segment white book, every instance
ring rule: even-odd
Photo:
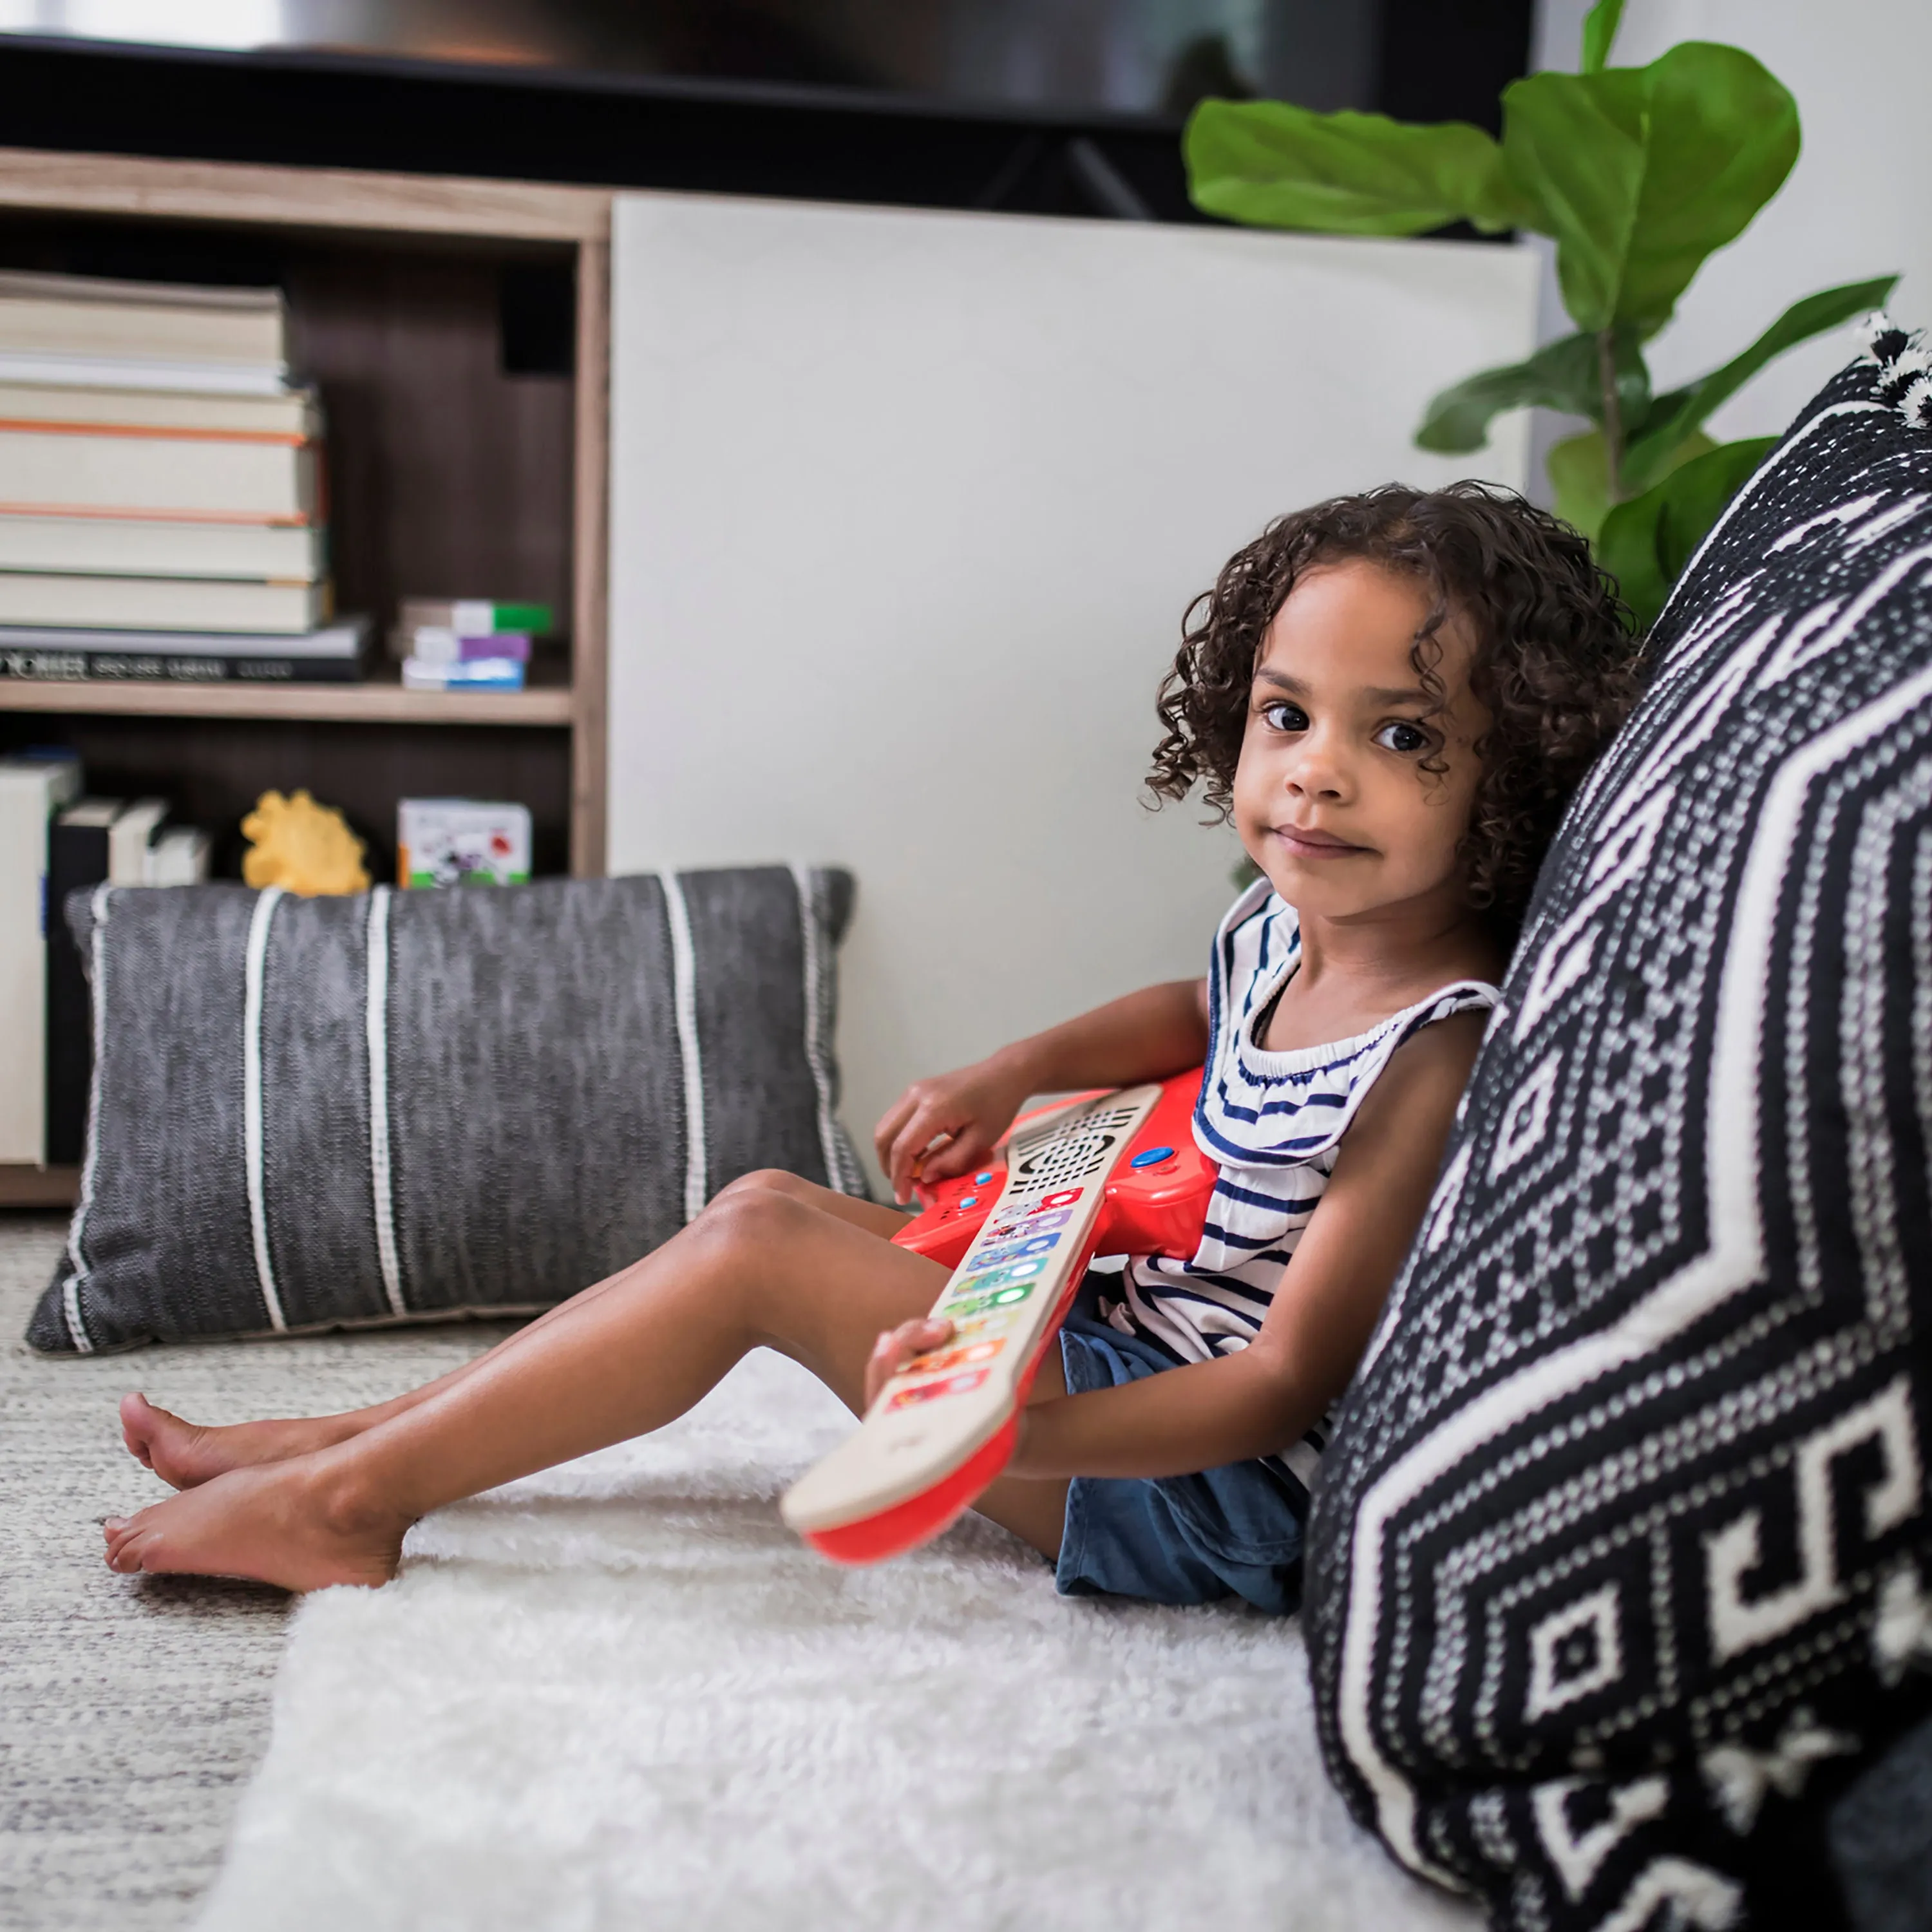
[[[147,515],[203,518],[245,523],[306,522],[318,512],[319,472],[316,446],[289,439],[196,436],[168,430],[118,431],[84,425],[68,428],[30,426],[0,430],[0,510],[100,511],[129,518]]]
[[[43,1165],[45,1160],[46,902],[50,821],[55,811],[79,794],[80,766],[73,760],[0,759],[0,1162]]]
[[[0,349],[0,382],[110,387],[136,391],[178,390],[254,396],[278,396],[285,392],[290,383],[284,363],[229,363],[181,362],[154,357],[102,356]]]
[[[94,628],[136,627],[148,630],[188,632],[308,633],[332,614],[328,583],[277,584],[230,580],[18,573],[0,570],[0,625]]]
[[[0,570],[40,572],[311,583],[326,574],[326,533],[321,524],[278,525],[0,513]]]
[[[194,827],[172,827],[162,830],[148,849],[143,884],[155,886],[170,886],[204,883],[209,875],[209,841],[206,833]]]
[[[176,388],[146,390],[94,384],[70,385],[0,381],[0,424],[11,428],[28,423],[86,424],[125,428],[173,428],[290,436],[302,441],[320,436],[322,422],[319,400],[313,388],[299,386],[278,394],[256,394],[201,392]]]
[[[166,800],[150,798],[130,802],[119,811],[109,828],[109,868],[107,883],[115,886],[138,886],[147,883],[150,847],[170,809]]]
[[[122,281],[93,277],[0,272],[0,348],[16,352],[153,358],[170,361],[222,364],[281,364],[286,361],[286,307],[279,290]]]

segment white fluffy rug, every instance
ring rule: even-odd
[[[995,1528],[971,1518],[928,1550],[874,1571],[839,1571],[794,1543],[773,1509],[785,1480],[851,1424],[835,1400],[789,1362],[760,1354],[674,1428],[439,1514],[413,1532],[402,1576],[382,1591],[331,1590],[301,1606],[278,1685],[272,1746],[242,1810],[200,1932],[601,1932],[601,1928],[1027,1928],[1122,1932],[1196,1924],[1273,1932],[1469,1932],[1475,1915],[1408,1880],[1352,1822],[1319,1768],[1298,1628],[1228,1608],[1176,1611],[1058,1598],[1046,1566]]]

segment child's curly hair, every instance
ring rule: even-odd
[[[1206,802],[1225,820],[1246,725],[1253,670],[1262,637],[1300,577],[1313,566],[1358,558],[1421,582],[1432,602],[1410,652],[1413,670],[1435,710],[1447,704],[1439,628],[1458,613],[1476,634],[1470,688],[1492,721],[1474,746],[1483,769],[1464,844],[1470,900],[1508,934],[1520,924],[1544,853],[1567,802],[1600,748],[1623,722],[1636,696],[1641,650],[1614,580],[1594,563],[1587,541],[1569,526],[1508,489],[1466,481],[1432,492],[1396,484],[1328,500],[1277,520],[1225,566],[1213,590],[1196,598],[1184,619],[1184,642],[1161,688],[1157,710],[1166,728],[1147,784],[1158,799],[1180,800],[1200,782]]]

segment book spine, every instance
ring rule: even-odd
[[[45,1160],[45,1022],[46,952],[44,932],[46,895],[47,821],[52,804],[46,789],[38,782],[10,772],[0,780],[0,1161],[38,1165]]]
[[[88,988],[80,953],[64,914],[68,894],[98,885],[106,878],[109,868],[109,829],[102,826],[65,826],[56,820],[50,834],[47,928],[46,1156],[50,1165],[77,1165],[82,1157],[92,1064],[91,1010]]]
[[[206,578],[245,582],[314,583],[326,575],[326,544],[322,526],[229,524],[214,521],[51,517],[0,512],[0,572],[167,578]]]
[[[77,650],[0,649],[0,676],[45,680],[206,683],[226,682],[337,683],[359,681],[363,674],[360,657],[222,656]]]
[[[192,439],[176,431],[80,426],[70,431],[38,424],[26,428],[0,426],[0,458],[8,508],[17,512],[203,520],[273,524],[320,521],[320,470],[316,446],[227,436]]]

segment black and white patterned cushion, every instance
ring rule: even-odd
[[[1874,325],[1871,348],[1809,406],[1695,557],[1659,626],[1658,667],[1638,712],[1590,776],[1552,848],[1424,1226],[1347,1402],[1312,1522],[1308,1622],[1325,1756],[1357,1813],[1414,1870],[1486,1894],[1495,1924],[1522,1930],[1795,1924],[1808,1860],[1823,1865],[1822,1804],[1852,1771],[1932,1705],[1932,1682],[1910,1666],[1932,1646],[1932,1522],[1922,1479],[1932,1340],[1932,436],[1922,424],[1927,361],[1898,331]]]
[[[68,910],[89,971],[97,1045],[82,1193],[61,1264],[29,1326],[29,1342],[49,1352],[88,1352],[158,1340],[356,1326],[451,1315],[535,1312],[617,1269],[671,1235],[724,1183],[757,1167],[782,1167],[852,1193],[865,1191],[861,1171],[835,1113],[834,959],[853,897],[846,873],[774,867],[310,900],[226,886],[74,893]]]

